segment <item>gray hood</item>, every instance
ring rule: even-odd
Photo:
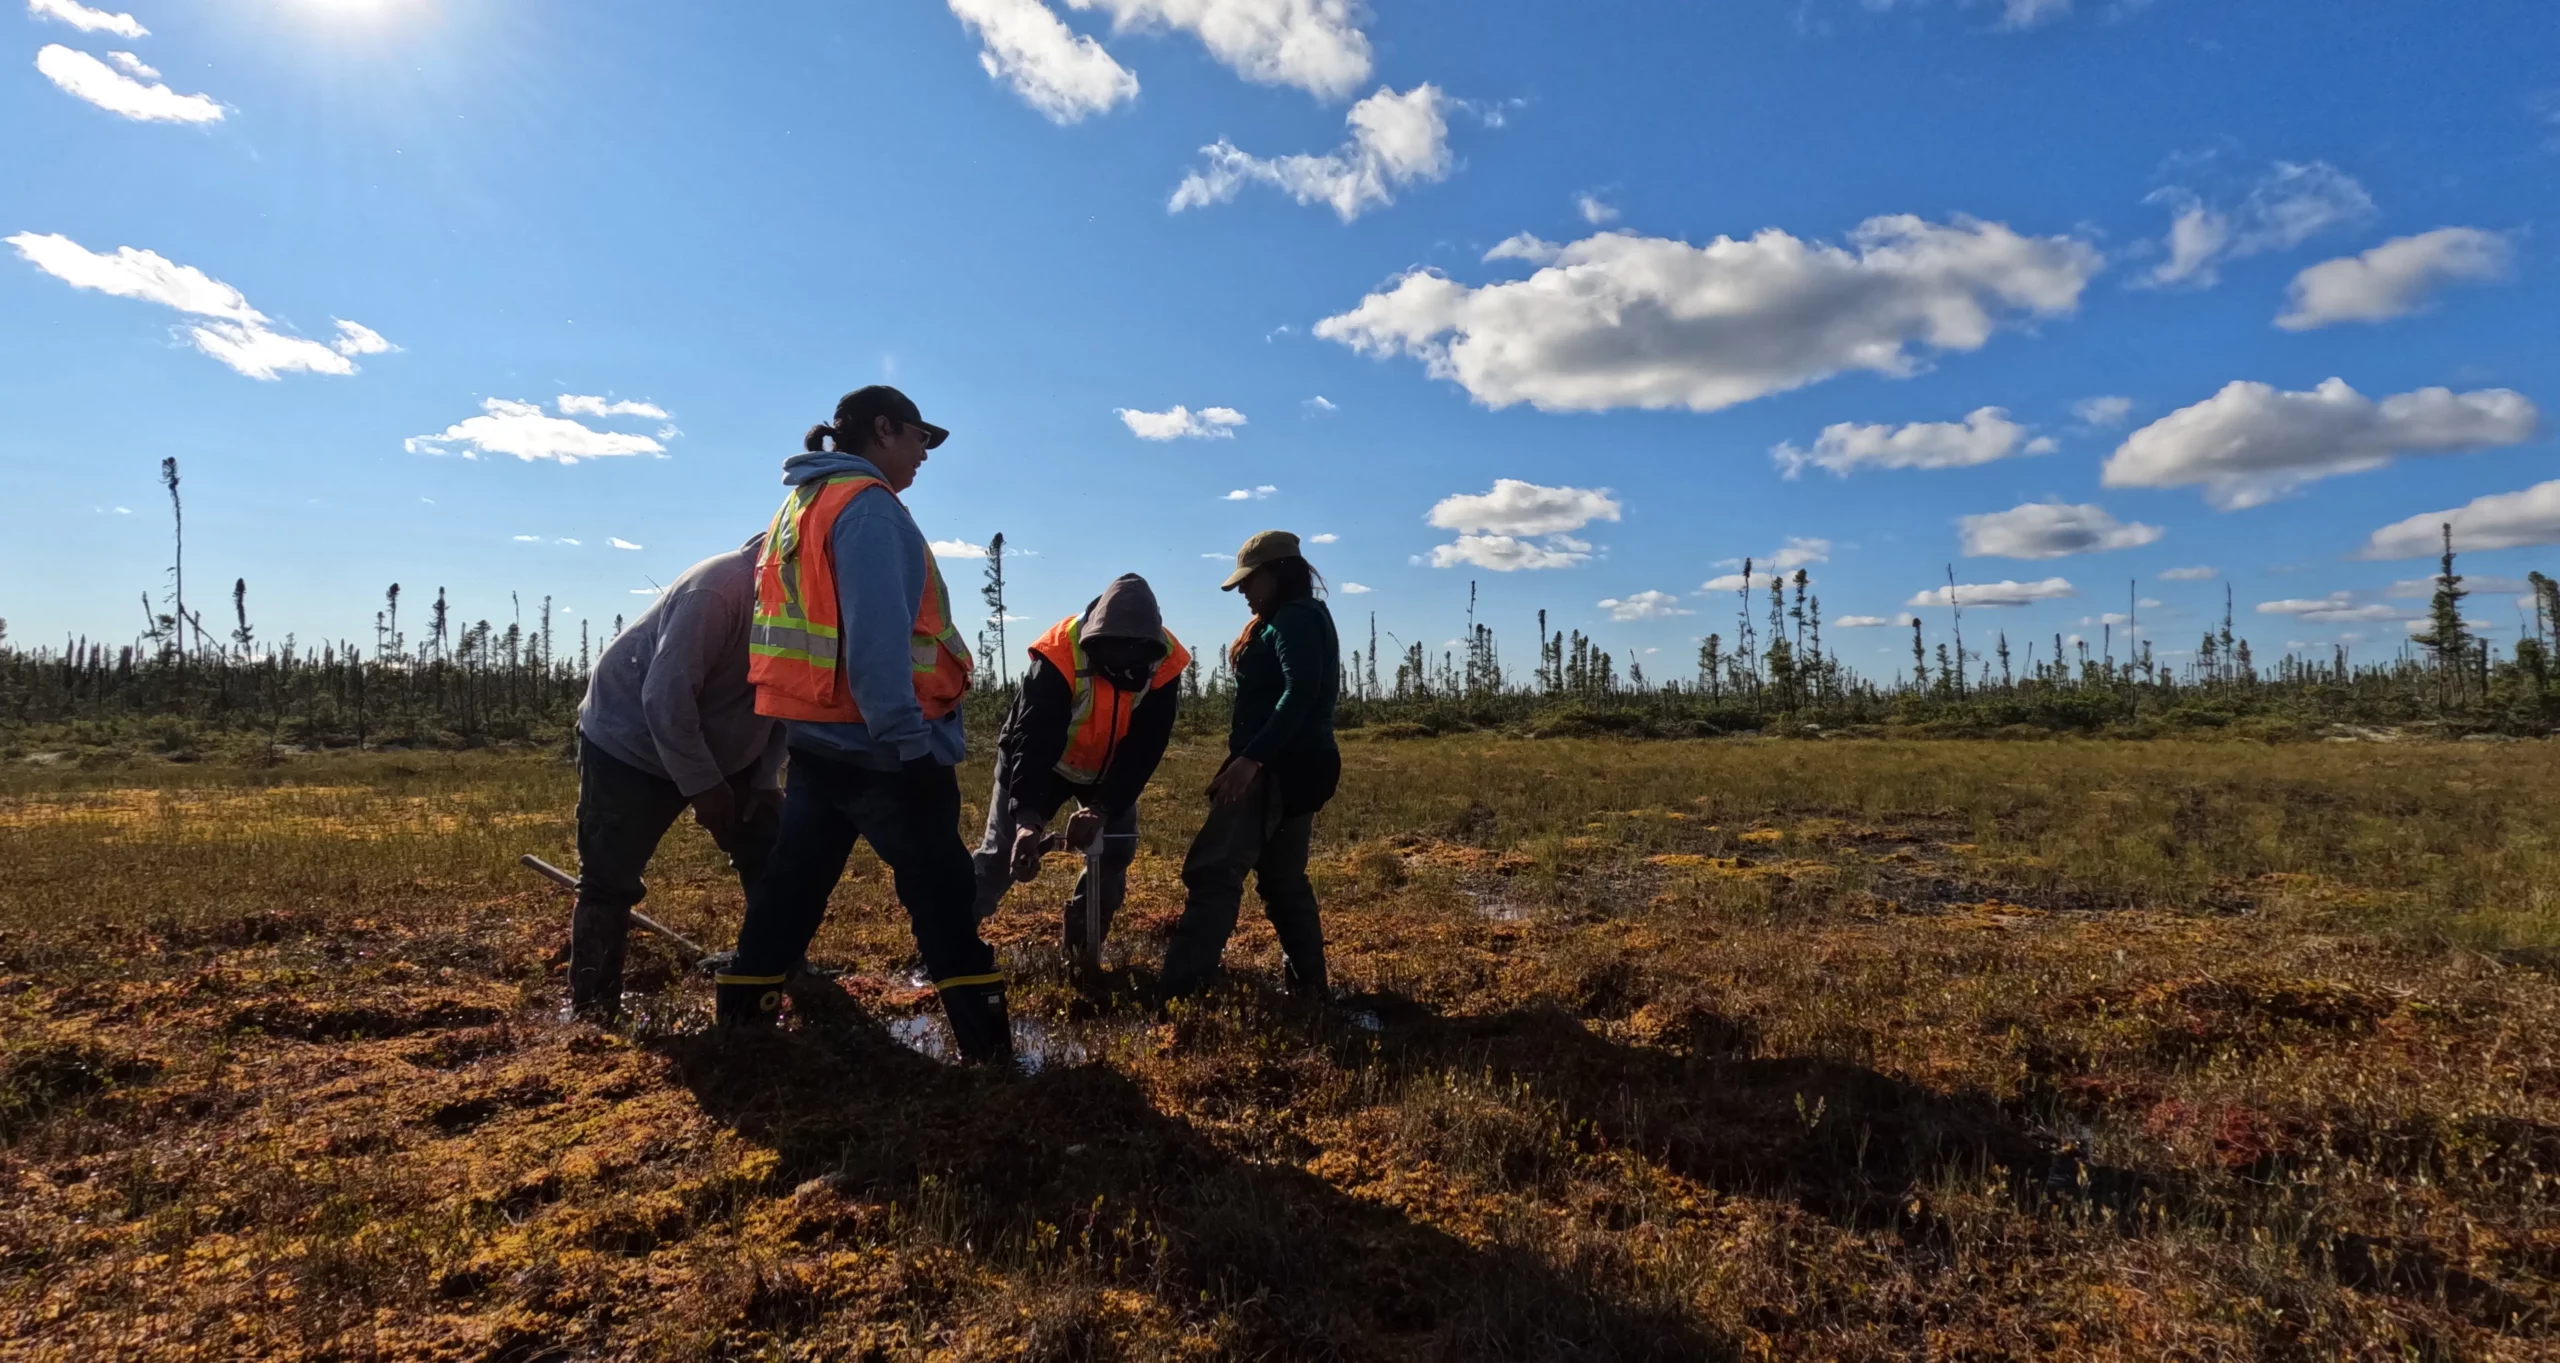
[[[1087,639],[1108,638],[1160,641],[1164,632],[1160,608],[1149,584],[1138,574],[1125,574],[1112,582],[1088,607],[1083,618],[1082,636]]]

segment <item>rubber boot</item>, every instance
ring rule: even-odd
[[[778,1022],[783,996],[783,976],[742,976],[724,973],[715,977],[715,1013],[718,1024],[725,1030],[768,1030]]]
[[[1320,1005],[1330,1001],[1327,971],[1321,946],[1284,956],[1284,988],[1289,999],[1294,1003],[1305,1005]]]
[[[573,911],[568,965],[570,1008],[573,1016],[589,1021],[610,1022],[618,1015],[630,923],[628,909],[580,901]]]
[[[947,1023],[959,1048],[962,1063],[970,1065],[1008,1064],[1014,1056],[1004,985],[999,983],[983,985],[958,985],[939,991]]]

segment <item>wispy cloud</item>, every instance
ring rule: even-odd
[[[1622,623],[1662,619],[1693,614],[1692,610],[1680,606],[1677,595],[1656,590],[1647,590],[1622,598],[1610,598],[1599,601],[1597,606],[1609,612],[1613,621]]]
[[[546,414],[538,403],[494,397],[482,401],[483,414],[455,423],[440,433],[408,438],[404,447],[413,453],[441,455],[458,453],[468,460],[484,454],[510,455],[527,462],[550,459],[567,466],[586,459],[664,453],[665,446],[654,436],[601,430],[567,418]]]
[[[1222,500],[1233,502],[1266,499],[1278,491],[1275,485],[1260,485],[1251,489],[1237,489],[1225,494]]]
[[[1137,97],[1139,80],[1090,37],[1075,33],[1040,0],[948,0],[949,8],[982,42],[980,64],[990,78],[1005,83],[1028,105],[1057,124],[1071,124]]]
[[[642,550],[645,546],[616,537],[608,537],[608,544],[613,548],[618,550],[637,551]]]
[[[91,252],[63,235],[25,232],[4,239],[34,266],[74,287],[158,304],[203,320],[185,324],[185,335],[198,350],[249,377],[270,381],[290,371],[342,376],[358,373],[355,356],[389,352],[396,347],[369,328],[353,322],[337,320],[338,339],[325,343],[281,332],[234,287],[150,251],[122,246],[112,253]]]
[[[1181,404],[1168,410],[1156,412],[1125,408],[1115,409],[1115,413],[1132,433],[1145,440],[1168,441],[1178,439],[1231,439],[1235,429],[1248,423],[1245,415],[1233,408],[1210,406],[1195,412]]]
[[[627,416],[658,420],[667,420],[670,414],[657,404],[643,401],[616,401],[598,396],[564,395],[556,399],[555,406],[563,415],[603,418]]]
[[[2371,217],[2376,210],[2372,198],[2356,180],[2323,161],[2304,164],[2277,162],[2236,207],[2216,207],[2185,187],[2163,188],[2146,201],[2166,204],[2172,211],[2172,225],[2163,244],[2167,256],[2143,280],[2155,286],[2206,288],[2218,283],[2220,265],[2233,260],[2293,248],[2321,232]]]
[[[202,124],[222,121],[225,115],[222,104],[203,94],[181,94],[162,84],[137,79],[89,54],[58,44],[49,44],[40,49],[34,63],[39,72],[65,92],[105,110],[132,120]],[[132,66],[149,71],[136,60]]]
[[[146,37],[150,32],[132,14],[107,11],[83,5],[74,0],[28,0],[28,12],[31,18],[48,19],[67,24],[84,32],[103,32],[130,39]]]
[[[1167,203],[1169,213],[1230,202],[1247,183],[1264,183],[1289,195],[1300,204],[1328,204],[1346,224],[1370,209],[1393,204],[1395,192],[1411,184],[1433,182],[1446,178],[1453,164],[1447,143],[1447,97],[1434,85],[1424,84],[1402,94],[1384,88],[1353,106],[1348,115],[1350,140],[1330,154],[1256,157],[1223,139],[1200,150],[1206,164],[1185,177]]]

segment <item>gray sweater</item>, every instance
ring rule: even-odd
[[[633,623],[607,645],[594,670],[578,719],[581,734],[618,760],[670,780],[688,797],[752,768],[755,785],[776,787],[784,751],[783,724],[755,713],[755,691],[747,679],[747,639],[755,598],[755,568],[764,537],[760,532],[738,550],[703,560],[678,577]]]

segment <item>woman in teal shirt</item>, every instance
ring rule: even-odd
[[[1213,977],[1239,915],[1247,873],[1251,873],[1286,956],[1286,985],[1292,996],[1319,1001],[1328,995],[1318,903],[1307,872],[1313,817],[1333,795],[1341,772],[1333,725],[1340,676],[1338,637],[1313,567],[1302,557],[1297,535],[1267,530],[1246,541],[1223,588],[1242,592],[1254,616],[1230,648],[1235,691],[1227,760],[1208,790],[1213,806],[1185,859],[1186,908],[1169,942],[1162,980],[1169,998],[1196,993]]]

